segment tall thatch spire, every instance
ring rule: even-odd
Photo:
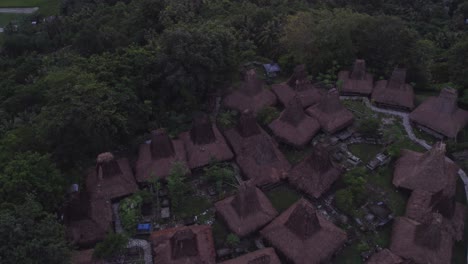
[[[290,78],[287,82],[288,86],[296,88],[299,84],[300,85],[307,81],[307,75],[306,66],[303,64],[302,64],[295,67],[293,75]]]
[[[113,154],[109,152],[105,152],[98,155],[97,159],[96,172],[97,175],[99,179],[107,178],[115,175],[122,174],[122,172],[120,167],[116,159],[115,159]]]
[[[430,205],[432,209],[432,211],[438,213],[447,218],[450,219],[452,218],[455,212],[456,204],[456,200],[455,202],[454,196],[449,196],[445,194],[444,194],[443,190],[437,193],[433,195],[432,194]]]
[[[250,110],[245,110],[242,114],[239,121],[238,128],[240,134],[244,137],[248,137],[259,134],[261,133],[260,129],[256,121],[255,117]]]
[[[441,142],[437,142],[432,148],[432,149],[424,153],[420,160],[419,164],[415,164],[419,174],[422,176],[426,176],[433,179],[439,178],[442,180],[445,175],[445,144]]]
[[[297,96],[294,96],[288,103],[285,110],[280,119],[284,122],[288,123],[294,126],[297,126],[305,117],[305,115],[302,104],[300,100]]]
[[[395,68],[388,82],[387,88],[394,89],[400,89],[405,85],[406,79],[406,69],[402,68]]]
[[[259,137],[257,142],[256,143],[255,148],[255,152],[253,156],[253,157],[255,161],[258,165],[270,164],[274,162],[278,161],[278,158],[272,145],[272,144],[267,137]]]
[[[352,72],[351,73],[351,79],[356,80],[364,80],[366,75],[366,67],[365,60],[361,60],[359,59],[355,61]]]
[[[198,254],[198,245],[196,236],[194,232],[190,229],[185,229],[177,232],[173,235],[171,239],[172,259],[177,259],[181,258],[197,256]]]
[[[315,234],[321,228],[320,224],[315,208],[304,204],[304,202],[300,202],[291,214],[285,224],[285,226],[297,236],[302,239],[305,240],[309,238]]]
[[[316,171],[319,172],[324,172],[333,167],[333,165],[330,158],[330,155],[325,146],[319,144],[315,146],[312,152],[308,158],[307,159],[308,164]]]
[[[337,90],[335,89],[330,89],[323,100],[319,103],[319,108],[322,112],[331,114],[339,111],[343,109],[344,108],[339,99],[339,94]]]
[[[438,100],[436,100],[436,111],[443,113],[451,114],[455,112],[458,109],[457,102],[458,95],[456,90],[452,88],[444,88],[440,93]]]
[[[159,159],[164,158],[171,157],[175,155],[175,152],[174,147],[172,141],[169,137],[164,129],[159,129],[151,132],[151,141],[150,145],[151,155],[153,159]]]
[[[437,250],[440,246],[442,235],[441,224],[442,226],[442,216],[435,214],[428,219],[423,223],[419,224],[416,228],[414,238],[414,242],[419,245],[432,250]]]
[[[232,207],[233,207],[240,218],[244,218],[256,213],[261,209],[260,202],[256,190],[255,186],[248,185],[244,183],[240,185],[238,192],[234,198],[231,202]]]
[[[215,141],[216,140],[212,126],[211,122],[208,115],[204,113],[197,113],[194,118],[194,119],[191,130],[190,131],[190,137],[192,141],[195,145],[202,145],[211,143]]]
[[[260,93],[263,87],[263,81],[259,79],[255,70],[256,69],[251,69],[247,71],[246,72],[244,76],[244,82],[241,84],[240,89],[241,92],[247,95],[251,95],[252,96],[256,95]]]

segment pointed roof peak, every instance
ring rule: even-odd
[[[172,259],[177,259],[181,258],[197,256],[199,252],[198,251],[198,246],[196,234],[189,228],[177,231],[171,238]]]
[[[316,210],[310,203],[303,199],[301,199],[291,213],[288,219],[285,224],[286,227],[298,237],[305,240],[311,237],[321,229],[320,222],[318,218]]]
[[[308,82],[307,77],[308,74],[306,68],[305,64],[302,64],[295,67],[294,72],[290,78],[287,82],[287,84],[291,87],[295,87],[299,84],[304,84],[302,83]]]
[[[200,112],[195,114],[193,121],[192,127],[190,131],[190,137],[194,144],[197,145],[203,145],[211,143],[215,141],[216,140],[212,126],[209,116],[205,113]]]
[[[238,193],[233,197],[235,198],[231,201],[231,205],[234,209],[240,218],[244,218],[254,214],[259,211],[261,206],[257,192],[257,188],[250,184],[244,183],[239,186]]]
[[[158,129],[151,132],[151,141],[150,145],[151,155],[153,159],[158,159],[170,157],[175,155],[175,152],[174,147],[172,141],[164,129]]]
[[[419,245],[430,249],[434,250],[438,249],[440,245],[440,241],[442,237],[442,231],[441,227],[442,223],[442,216],[438,214],[431,214],[425,221],[417,226],[415,231],[414,242]]]
[[[366,65],[365,60],[360,59],[356,59],[354,64],[353,69],[351,73],[351,79],[356,80],[361,80],[365,79],[366,73]]]
[[[299,96],[294,96],[288,103],[283,113],[280,117],[281,121],[288,123],[294,126],[297,126],[305,117],[305,115],[301,101],[298,97]]]
[[[261,133],[260,129],[258,125],[255,117],[252,112],[248,109],[242,113],[242,114],[239,120],[238,127],[239,133],[244,137],[248,137],[259,134]]]
[[[340,101],[339,96],[337,89],[333,88],[328,91],[324,99],[320,102],[318,107],[319,107],[322,112],[329,113],[334,113],[339,111],[343,109],[344,108]]]
[[[406,80],[406,69],[404,68],[397,68],[399,67],[395,68],[388,82],[387,87],[387,88],[394,89],[401,89],[401,87],[405,84]]]
[[[111,152],[104,152],[106,153],[102,153],[97,156],[96,173],[99,179],[101,179],[111,177],[117,175],[122,174],[122,171],[117,161],[114,156]]]
[[[250,96],[256,95],[261,92],[263,85],[263,80],[259,79],[255,69],[250,69],[244,73],[244,82],[241,84],[240,89],[241,92],[247,95],[252,95]]]

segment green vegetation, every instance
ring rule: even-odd
[[[301,198],[301,194],[296,191],[288,186],[286,185],[282,185],[278,187],[268,191],[266,194],[275,209],[280,213],[284,211]]]
[[[204,197],[187,194],[184,196],[184,200],[183,203],[175,207],[173,207],[173,212],[174,216],[178,219],[184,219],[184,218],[197,216],[201,214],[214,205],[206,198]],[[200,221],[203,222],[203,219]]]
[[[232,233],[231,233],[227,235],[226,239],[226,243],[229,247],[233,247],[237,246],[240,242],[240,238],[236,235]]]
[[[288,161],[293,165],[297,164],[300,162],[309,155],[311,154],[313,148],[307,147],[304,149],[298,149],[285,144],[280,144],[279,147],[281,151],[285,156]]]
[[[4,13],[0,13],[0,27],[5,27],[6,25],[12,21],[18,21],[22,19],[27,16],[23,14],[16,14]]]
[[[217,191],[221,192],[224,185],[235,186],[236,183],[234,170],[230,164],[226,163],[215,162],[204,168],[204,173],[203,178],[208,182],[215,184]]]
[[[382,151],[382,147],[381,145],[369,144],[353,144],[348,146],[349,151],[358,157],[362,160],[364,164],[368,163],[369,161],[375,157],[378,153]]]
[[[262,125],[266,125],[265,126],[269,124],[273,121],[279,117],[280,113],[277,108],[273,107],[265,107],[258,112],[257,117],[258,122]]]
[[[60,1],[58,0],[0,0],[0,8],[13,7],[39,7],[39,11],[38,12],[43,15],[49,15],[58,14],[59,12],[59,7]]]
[[[237,123],[237,120],[238,112],[233,110],[227,110],[219,113],[217,118],[217,122],[222,128],[226,129],[234,127]]]
[[[109,259],[115,258],[123,254],[125,250],[128,243],[128,237],[120,234],[110,233],[106,237],[103,241],[97,244],[93,253],[93,257],[100,259],[111,260]]]
[[[366,191],[367,175],[368,173],[365,167],[358,167],[349,171],[343,176],[342,180],[345,185],[345,188],[337,191],[336,194],[336,207],[343,212],[353,216],[356,216],[358,212],[356,209],[360,207],[366,198],[367,190]]]
[[[140,221],[142,216],[141,213],[141,208],[144,202],[151,201],[151,194],[145,191],[141,191],[136,193],[131,196],[126,198],[120,202],[119,207],[119,213],[122,225],[127,234],[131,236],[135,234],[138,222]]]
[[[377,136],[380,125],[380,120],[371,116],[368,116],[368,117],[358,120],[357,129],[357,131],[365,136]]]
[[[167,179],[168,184],[167,184],[171,201],[171,204],[174,211],[178,211],[188,200],[184,198],[192,191],[189,184],[185,182],[186,175],[187,173],[187,169],[184,164],[180,163],[175,163],[171,169],[170,173]]]
[[[212,231],[215,244],[216,248],[218,248],[223,247],[227,239],[228,233],[229,235],[229,230],[227,226],[226,226],[224,222],[217,218],[216,218],[213,224],[212,225]]]

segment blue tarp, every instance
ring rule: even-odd
[[[147,223],[143,224],[138,224],[137,230],[140,231],[151,231],[151,224]]]
[[[281,71],[281,70],[278,64],[274,63],[275,64],[263,64],[263,66],[267,73],[275,73]]]

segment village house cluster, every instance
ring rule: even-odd
[[[324,263],[331,260],[335,254],[345,246],[348,234],[319,210],[312,201],[321,197],[347,170],[335,162],[326,144],[316,143],[309,155],[295,165],[290,164],[279,148],[278,142],[298,148],[305,148],[320,131],[328,135],[335,135],[353,124],[353,114],[340,102],[340,94],[369,97],[376,106],[408,111],[412,122],[440,138],[453,138],[468,123],[468,113],[458,108],[456,103],[457,95],[455,90],[446,87],[438,97],[429,98],[415,109],[413,88],[406,82],[406,69],[396,67],[389,80],[374,81],[372,74],[367,73],[365,60],[356,60],[352,70],[339,72],[340,87],[327,90],[315,86],[309,79],[305,65],[297,66],[288,81],[268,87],[253,69],[247,71],[241,85],[223,98],[223,107],[241,112],[236,127],[221,129],[204,113],[195,114],[190,130],[172,139],[163,128],[153,131],[149,142],[141,144],[134,167],[127,158],[118,158],[110,153],[99,154],[95,168],[90,169],[84,188],[74,192],[64,211],[67,234],[73,243],[84,249],[91,248],[113,230],[114,222],[112,203],[135,192],[153,177],[165,181],[174,163],[183,164],[189,176],[194,170],[208,165],[214,159],[218,161],[234,161],[239,167],[243,179],[236,194],[216,202],[214,206],[218,217],[224,221],[231,232],[242,238],[258,232],[266,247],[229,260],[217,259],[211,225],[196,225],[178,226],[152,232],[149,239],[154,264],[186,263],[207,264],[221,263],[226,264],[278,264],[282,260],[298,264]],[[366,261],[370,263],[450,263],[454,240],[462,240],[465,207],[454,200],[458,166],[445,156],[445,144],[439,141],[426,154],[405,150],[395,164],[393,185],[412,191],[405,215],[394,220],[390,247],[374,254]],[[280,214],[274,207],[261,188],[285,180],[304,196]],[[263,108],[279,104],[284,107],[280,115],[264,128],[257,123],[256,116]],[[82,251],[86,257],[76,258],[77,263],[93,263],[89,251]]]

